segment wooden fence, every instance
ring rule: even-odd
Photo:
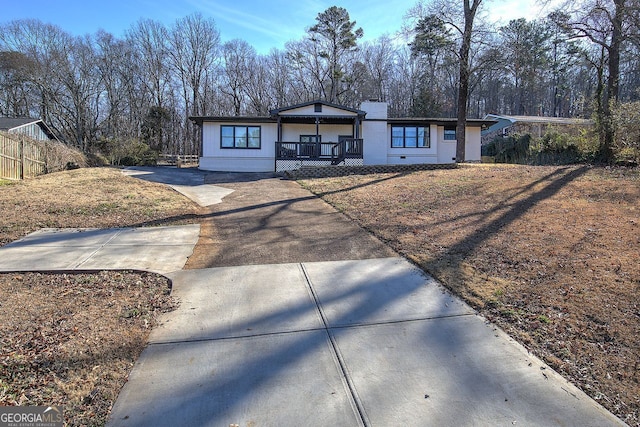
[[[46,159],[45,146],[21,135],[10,135],[0,134],[0,178],[16,180],[32,177],[46,173]]]
[[[178,155],[164,154],[160,154],[157,161],[158,165],[175,165],[179,168],[181,167],[193,165],[197,166],[199,162],[199,155]]]

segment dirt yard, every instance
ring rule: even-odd
[[[135,361],[146,344],[151,329],[160,313],[173,309],[176,303],[169,295],[170,285],[166,278],[153,274],[125,272],[103,272],[94,274],[0,274],[0,405],[62,405],[68,425],[102,426]],[[56,173],[20,182],[0,181],[0,245],[6,244],[42,227],[112,227],[183,224],[196,220],[197,207],[187,199],[163,185],[151,183],[124,176],[118,169],[100,168]]]
[[[640,425],[640,240],[640,170],[579,167],[540,167],[469,165],[461,169],[306,180],[301,183],[437,278],[490,320],[498,324],[529,349],[630,425]]]

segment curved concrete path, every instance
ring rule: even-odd
[[[186,267],[165,274],[173,280],[173,294],[181,300],[180,308],[164,316],[134,368],[111,413],[109,426],[396,426],[610,426],[624,424],[447,291],[442,286],[321,201],[292,182],[264,175],[228,174],[207,174],[192,170],[144,168],[138,177],[167,183],[204,205],[199,242]],[[0,260],[7,253],[0,247]]]

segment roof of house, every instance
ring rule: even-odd
[[[34,124],[41,121],[40,119],[24,118],[12,118],[0,117],[0,130],[6,131],[30,124]]]
[[[588,119],[576,118],[552,117],[540,116],[529,116],[507,115],[503,115],[487,114],[484,119],[501,120],[506,120],[512,123],[546,124],[559,124],[570,125],[574,124],[583,125],[587,125],[592,123],[592,121]]]
[[[444,126],[457,126],[457,118],[434,118],[408,117],[406,118],[394,118],[382,119],[382,121],[386,121],[391,124],[418,124],[423,123],[434,124]],[[466,119],[467,126],[485,128],[498,122],[494,120],[490,119]]]
[[[203,122],[219,122],[242,123],[275,123],[276,119],[272,117],[268,116],[190,116],[189,119],[198,125],[202,125]]]
[[[435,124],[445,126],[455,126],[457,123],[457,118],[418,118],[414,117],[400,118],[390,118],[366,119],[366,111],[356,109],[335,104],[320,100],[316,100],[272,110],[270,116],[193,116],[188,118],[199,126],[206,122],[237,123],[274,123],[279,118],[288,122],[305,122],[316,119],[326,120],[332,123],[339,123],[343,121],[353,120],[357,116],[349,115],[336,115],[335,111],[330,114],[298,115],[282,115],[282,113],[318,104],[345,111],[352,114],[356,114],[361,120],[384,121],[391,124]],[[494,119],[487,118],[483,119],[467,119],[467,126],[486,128],[497,123]]]
[[[367,112],[319,100],[312,101],[271,110],[269,116],[193,116],[188,118],[199,126],[204,122],[263,123],[276,123],[279,117],[289,122],[304,122],[318,119],[329,120],[333,123],[345,120],[352,120],[357,116],[364,118]],[[340,115],[333,112],[332,114],[322,113],[310,115],[285,115],[281,114],[302,108],[316,105],[318,104],[351,113],[351,116],[345,115]]]
[[[34,125],[38,125],[49,138],[53,140],[58,140],[58,139],[52,130],[46,124],[43,120],[39,119],[27,118],[14,118],[0,117],[0,131],[11,131],[25,126]]]

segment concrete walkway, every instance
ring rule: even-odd
[[[42,229],[6,246],[0,248],[0,271],[94,270],[99,269],[136,269],[162,273],[166,273],[183,268],[194,247],[198,240],[200,225],[182,226],[145,228],[99,229]]]
[[[199,246],[210,248],[197,256],[191,270],[178,268],[165,274],[173,280],[173,295],[181,300],[180,308],[164,316],[134,368],[111,413],[110,426],[483,426],[604,426],[624,424],[447,291],[441,285],[362,230],[350,228],[346,236],[340,226],[350,222],[294,183],[264,176],[210,174],[172,169],[144,169],[142,178],[181,183],[183,173],[192,175],[193,184],[185,184],[184,195],[197,186],[197,198],[208,207],[201,226]],[[322,238],[299,241],[294,237],[325,217]],[[296,251],[284,249],[270,250],[288,236]],[[110,264],[137,258],[123,249],[120,260],[115,252]],[[358,241],[368,249],[357,251],[352,243],[332,244],[341,240]],[[0,261],[10,254],[21,246],[0,248]],[[228,191],[226,197],[206,198],[208,187],[214,192]],[[217,254],[231,251],[236,255],[228,258]],[[56,247],[64,247],[64,239],[59,238]],[[249,262],[241,266],[242,253]],[[211,227],[209,236],[201,230]],[[37,246],[30,256],[38,256]]]

